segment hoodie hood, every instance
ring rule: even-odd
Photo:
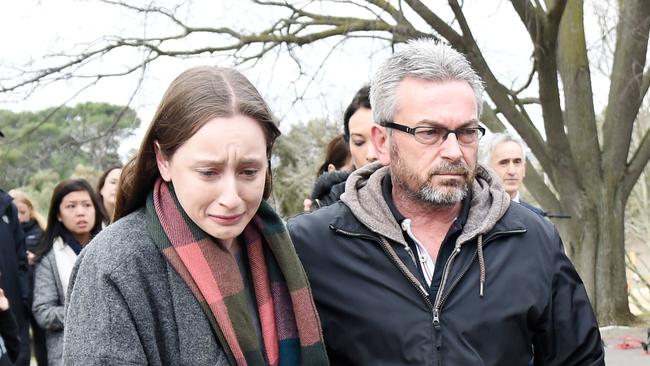
[[[346,204],[357,219],[372,231],[399,243],[406,244],[402,232],[382,194],[382,180],[390,172],[388,166],[384,166],[379,162],[375,162],[353,172],[347,180],[344,194],[341,197],[341,201]],[[479,235],[489,232],[509,208],[510,198],[492,172],[479,164],[477,167],[476,176],[472,184],[472,197],[467,221],[457,243],[463,243]]]

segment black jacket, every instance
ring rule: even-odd
[[[527,208],[537,214],[543,217],[546,217],[546,212],[540,208],[537,207],[532,205],[526,201],[522,200],[519,200],[519,204],[522,206]]]
[[[311,196],[311,198],[314,202],[316,206],[315,208],[320,208],[331,205],[339,200],[341,195],[345,189],[345,181],[351,173],[344,171],[335,171],[333,172],[326,172],[320,175],[316,180]]]
[[[289,221],[289,231],[308,275],[322,324],[330,361],[335,365],[527,365],[535,352],[535,365],[604,365],[600,333],[582,282],[564,253],[559,235],[551,223],[519,205],[509,204],[509,197],[486,171],[480,167],[474,184],[468,218],[448,257],[439,256],[435,268],[444,275],[437,277],[428,292],[418,279],[418,271],[402,232],[381,195],[381,182],[388,172],[374,163],[354,173],[348,180],[342,201],[312,213],[301,215]],[[486,274],[481,298],[481,266]],[[480,261],[479,242],[484,256]]]
[[[25,243],[26,249],[34,253],[38,246],[41,238],[44,232],[43,231],[35,220],[32,219],[28,221],[21,224],[25,237]]]
[[[43,231],[35,220],[32,219],[29,221],[21,224],[23,230],[25,234],[25,245],[27,250],[33,253],[36,252],[43,234]],[[28,312],[31,312],[31,306],[33,302],[34,282],[34,276],[35,266],[28,265],[28,281],[29,285],[28,304]]]
[[[10,302],[12,311],[20,328],[24,327],[27,321],[26,314],[29,289],[28,282],[28,277],[24,235],[18,219],[16,207],[12,203],[12,198],[7,194],[0,190],[0,271],[2,275],[0,286],[4,289],[6,295]]]
[[[19,353],[21,340],[20,339],[17,325],[14,317],[10,309],[4,311],[0,311],[0,336],[2,339],[6,348],[8,356],[13,363],[16,360]],[[0,351],[0,355],[2,355],[1,349]]]

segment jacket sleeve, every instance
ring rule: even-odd
[[[553,252],[553,268],[551,298],[543,315],[541,323],[533,339],[534,355],[534,365],[578,366],[605,365],[603,346],[597,322],[583,283],[571,262],[564,253],[562,243],[556,230],[557,246]]]
[[[4,311],[0,311],[0,335],[6,347],[8,355],[12,362],[15,362],[18,356],[20,349],[20,345],[21,341],[19,336],[17,323],[10,309]]]
[[[59,296],[55,271],[57,271],[56,264],[51,255],[45,255],[40,263],[38,263],[35,270],[34,297],[32,308],[34,318],[43,329],[54,331],[62,330],[64,326],[64,309],[63,300]]]
[[[29,297],[30,296],[28,268],[25,239],[25,235],[19,221],[17,208],[12,204],[10,207],[9,213],[11,216],[10,221],[12,224],[12,230],[15,241],[16,249],[16,255],[18,262],[18,280],[22,298],[26,307],[28,305]]]
[[[134,322],[134,318],[122,293],[112,277],[117,275],[106,270],[92,259],[86,257],[87,251],[82,251],[70,277],[69,298],[66,305],[66,327],[64,331],[64,352],[63,357],[65,365],[145,365],[149,364],[140,340],[140,336]]]

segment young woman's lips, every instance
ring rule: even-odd
[[[236,215],[210,215],[211,219],[219,224],[224,225],[232,225],[237,223],[243,218],[244,214],[238,214]]]
[[[87,227],[88,226],[88,222],[86,221],[78,221],[77,224],[78,227],[83,228]]]

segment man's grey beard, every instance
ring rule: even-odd
[[[462,182],[462,187],[458,187],[459,189],[450,190],[437,189],[431,186],[431,185],[428,181],[421,185],[418,189],[414,191],[397,175],[393,173],[394,180],[400,187],[403,193],[407,194],[407,197],[413,200],[427,203],[435,207],[444,207],[451,206],[463,200],[467,195],[469,188],[466,182]]]
[[[463,183],[463,187],[461,189],[457,189],[450,192],[449,191],[443,192],[443,191],[434,189],[431,185],[427,184],[422,185],[414,194],[414,198],[424,202],[430,203],[434,207],[451,206],[463,200],[467,196],[468,188],[466,183]]]
[[[434,207],[448,207],[460,202],[467,196],[469,189],[469,182],[473,181],[476,173],[463,162],[451,163],[444,162],[431,171],[429,175],[429,179],[425,181],[415,190],[411,189],[408,184],[407,181],[416,182],[419,180],[417,174],[402,166],[402,160],[399,155],[399,150],[396,144],[392,144],[390,148],[391,158],[396,169],[391,169],[391,175],[402,191],[408,198],[412,200],[429,204]],[[465,174],[466,179],[459,183],[456,181],[444,181],[436,187],[432,187],[431,179],[436,173],[448,173],[452,172]],[[450,191],[443,188],[453,187],[457,188]],[[407,177],[401,177],[404,173]]]

